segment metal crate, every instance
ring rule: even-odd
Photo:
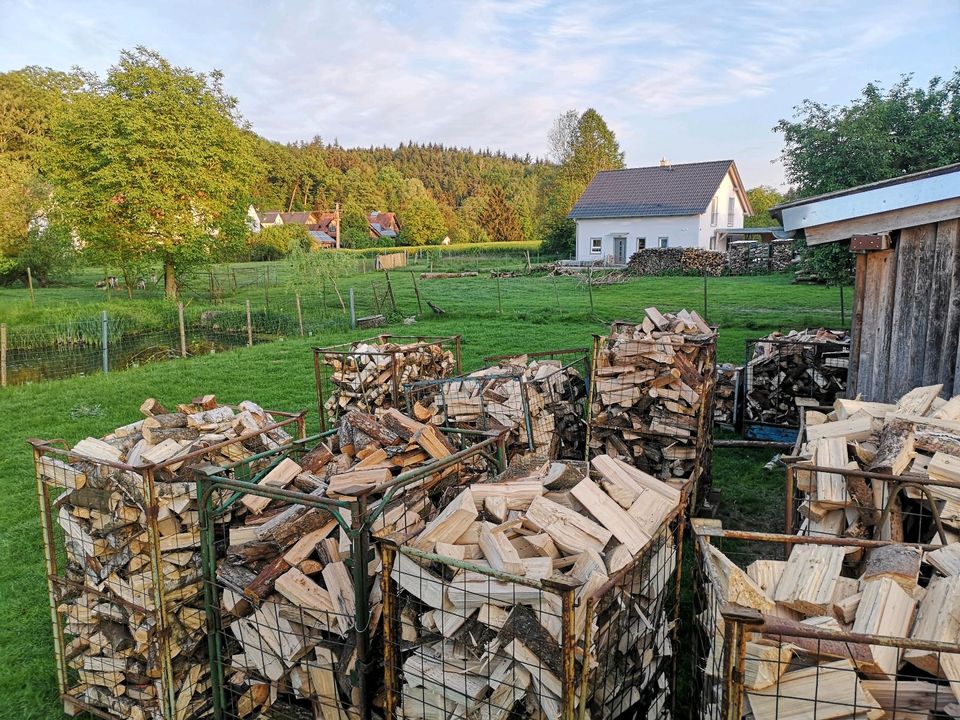
[[[370,718],[375,697],[382,689],[379,583],[376,579],[380,543],[377,520],[396,503],[407,504],[407,492],[413,492],[427,477],[455,467],[444,481],[445,488],[478,478],[477,463],[488,469],[480,478],[501,471],[502,439],[495,434],[440,428],[460,449],[453,455],[402,474],[377,489],[377,499],[367,494],[348,499],[337,499],[257,484],[267,473],[286,458],[299,458],[330,432],[301,441],[287,451],[276,453],[268,465],[242,481],[213,473],[199,478],[204,591],[209,633],[214,708],[217,718],[269,717],[296,720],[307,717]],[[326,526],[338,543],[337,568],[341,579],[349,578],[349,591],[332,598],[330,606],[314,607],[289,602],[268,583],[264,593],[254,593],[240,581],[252,579],[242,563],[232,562],[242,552],[255,552],[272,543],[257,575],[281,575],[295,568],[306,576],[313,549],[298,563],[287,563],[285,557],[303,538]],[[278,501],[301,525],[281,543],[273,537],[231,545],[231,531],[239,528],[230,511],[242,498],[253,496]],[[315,580],[329,587],[325,574]],[[439,487],[436,504],[442,508]]]
[[[64,441],[32,441],[53,630],[58,688],[67,715],[85,711],[101,717],[152,720],[187,720],[207,715],[211,710],[200,566],[195,556],[200,540],[193,480],[193,466],[225,453],[232,455],[237,447],[274,446],[292,430],[303,436],[304,414],[268,413],[284,418],[256,431],[158,463],[131,465],[124,462],[94,458],[72,451]],[[247,460],[246,467],[256,467],[256,457]]]
[[[847,366],[850,349],[848,344],[825,342],[801,341],[779,338],[747,340],[745,344],[745,365],[741,374],[742,384],[740,414],[744,437],[751,439],[792,442],[797,438],[802,410],[796,402],[799,398],[812,406],[832,406],[836,398],[845,396],[847,384]],[[817,388],[816,392],[802,394],[780,382],[769,390],[759,386],[754,373],[754,367],[758,354],[775,362],[781,373],[808,374]],[[830,376],[824,376],[816,370],[815,365],[832,369]]]
[[[345,365],[357,362],[357,358],[391,356],[436,345],[453,354],[456,374],[461,373],[461,339],[460,335],[444,337],[416,336],[397,336],[388,334],[328,347],[314,347],[313,354],[318,411],[320,420],[320,426],[323,431],[335,426],[344,410],[339,407],[332,412],[327,411],[326,402],[336,394],[336,386],[332,379],[334,371],[329,363],[333,358]],[[373,412],[372,406],[404,408],[403,386],[410,379],[402,377],[391,357],[388,395],[378,403],[368,397],[375,388],[362,384],[358,390],[361,399],[371,406],[366,412]],[[404,345],[403,349],[386,349],[374,351],[359,351],[357,347],[363,344],[381,346],[388,344]]]
[[[588,717],[605,720],[627,717],[670,718],[673,712],[682,553],[687,494],[643,549],[599,586],[582,585],[568,578],[534,579],[497,571],[490,567],[422,551],[408,545],[382,545],[382,583],[386,688],[384,720],[417,717],[563,718]]]
[[[810,537],[724,530],[705,521],[693,520],[695,555],[695,620],[693,664],[695,716],[704,720],[736,720],[751,716],[761,720],[798,717],[795,705],[788,714],[787,705],[810,695],[796,691],[797,674],[785,679],[785,671],[802,671],[806,682],[815,689],[817,700],[804,703],[805,718],[877,718],[948,717],[940,714],[960,700],[960,687],[917,666],[910,660],[914,651],[932,653],[928,664],[938,668],[950,657],[952,663],[960,663],[960,644],[936,641],[864,634],[823,628],[765,614],[754,609],[722,602],[703,565],[707,544],[721,547],[725,555],[742,569],[755,559],[778,559],[788,557],[793,547],[811,544],[843,547],[853,552],[897,544],[851,538]],[[870,650],[869,646],[897,649],[895,676],[876,681],[854,665],[862,652]],[[816,688],[842,679],[856,689],[841,696],[821,695]],[[842,659],[848,653],[855,661],[815,663],[803,670],[803,663],[793,663],[794,656]],[[758,642],[782,644],[781,649],[758,652]],[[921,549],[934,549],[928,545],[912,545]]]

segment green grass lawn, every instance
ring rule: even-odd
[[[35,485],[27,437],[63,438],[72,443],[88,435],[99,436],[138,417],[138,406],[145,397],[155,396],[165,403],[175,403],[209,391],[228,403],[250,398],[272,409],[295,410],[315,406],[311,345],[337,343],[371,334],[367,332],[324,331],[309,338],[295,338],[199,358],[148,365],[122,372],[15,387],[0,391],[0,417],[6,447],[0,458],[0,641],[0,718],[62,718],[56,694],[51,633]],[[449,312],[444,318],[419,321],[411,329],[399,323],[387,329],[397,334],[463,334],[463,367],[473,369],[484,355],[589,345],[592,333],[603,332],[605,320],[642,317],[643,308],[654,304],[667,311],[686,307],[702,310],[703,282],[696,278],[645,278],[594,290],[594,311],[590,313],[588,293],[573,280],[536,277],[502,280],[500,290],[504,311],[498,312],[495,280],[482,277],[459,280],[422,281],[421,292]],[[839,297],[835,289],[792,285],[782,276],[709,279],[707,319],[720,324],[720,360],[742,360],[744,340],[778,328],[839,324]],[[776,529],[782,521],[782,473],[762,470],[770,453],[737,451],[715,452],[715,485],[723,492],[724,514],[732,523]],[[414,314],[416,303],[410,275],[394,274],[396,301],[404,313]],[[38,305],[59,303],[58,289],[38,291]],[[369,273],[351,277],[358,287],[383,277]],[[7,319],[20,310],[9,310],[2,290],[0,306]],[[278,290],[270,301],[279,304],[283,296]],[[115,297],[106,303],[129,302]]]

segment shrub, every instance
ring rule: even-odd
[[[296,248],[305,251],[312,250],[312,239],[305,227],[301,225],[281,225],[264,228],[258,233],[251,234],[248,240],[248,246],[251,260],[258,261],[267,261],[285,258]]]

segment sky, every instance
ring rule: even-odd
[[[34,64],[65,70],[75,65],[104,74],[124,49],[144,44],[178,65],[225,72],[225,84],[254,130],[269,139],[287,142],[318,136],[345,146],[395,145],[410,140],[547,156],[547,135],[554,118],[568,109],[596,108],[615,132],[629,166],[652,165],[664,157],[675,163],[734,158],[746,185],[786,186],[778,158],[783,142],[771,128],[805,98],[831,104],[850,102],[869,81],[888,86],[909,71],[922,83],[934,75],[949,76],[960,64],[960,0],[851,0],[719,2],[608,2],[604,0],[466,0],[421,1],[283,0],[212,2],[205,0],[0,0],[0,72]]]

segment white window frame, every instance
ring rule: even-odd
[[[598,255],[602,254],[602,237],[590,237],[590,255]]]
[[[710,223],[712,227],[716,227],[718,222],[719,213],[718,206],[718,197],[715,195],[712,201]]]
[[[728,199],[728,210],[727,227],[734,227],[735,209],[735,199],[732,195]]]
[[[639,251],[646,248],[646,237],[637,237],[636,241],[637,241],[636,247],[637,251]]]
[[[658,248],[663,249],[669,247],[669,236],[658,236]]]

